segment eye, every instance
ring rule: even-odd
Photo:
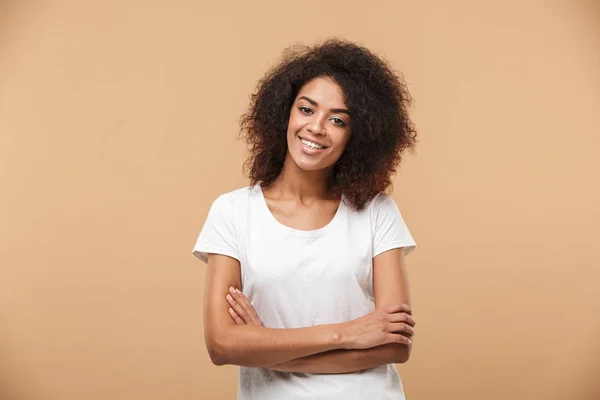
[[[335,117],[331,119],[334,123],[336,125],[340,127],[345,127],[346,125],[346,124],[342,119]]]
[[[303,106],[298,107],[298,108],[301,112],[302,113],[308,115],[312,114],[312,110],[310,108]]]

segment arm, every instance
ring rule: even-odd
[[[404,252],[404,248],[396,248],[383,253],[374,258],[373,265],[373,278],[375,301],[375,305],[376,309],[381,309],[395,303],[402,303],[411,306],[409,291],[407,272],[407,267]],[[389,352],[383,360],[386,364],[391,363],[403,363],[409,360],[412,347],[412,341],[408,344],[392,343],[388,346]],[[413,318],[411,327],[415,325]],[[413,339],[414,331],[410,338]]]
[[[387,344],[372,348],[359,350],[348,350],[340,349],[321,353],[314,355],[292,360],[284,363],[269,367],[269,369],[284,372],[295,372],[319,374],[337,374],[350,373],[378,367],[389,363],[393,363],[395,358],[396,346],[392,344]]]
[[[225,297],[229,287],[241,287],[240,265],[238,260],[223,255],[211,254],[208,259],[204,304],[204,324],[206,345],[212,361],[215,365],[232,364],[256,367],[264,367],[317,353],[339,348],[342,344],[339,324],[324,325],[306,328],[290,329],[271,329],[253,325],[237,325],[231,318],[228,312],[229,306]]]
[[[278,329],[266,328],[259,324],[239,324],[234,321],[234,313],[230,314],[229,305],[241,313],[241,309],[231,295],[239,299],[243,298],[242,293],[225,296],[230,287],[240,287],[241,282],[239,261],[229,257],[215,254],[209,256],[204,305],[204,322],[206,343],[212,362],[218,365],[231,364],[255,367],[267,367],[304,357],[336,349],[352,349],[369,348],[390,343],[410,343],[408,339],[400,333],[413,330],[403,322],[409,307],[403,304],[395,304],[375,311],[355,320],[340,324],[331,324],[292,329]]]
[[[371,368],[390,363],[403,363],[409,360],[412,344],[391,343],[367,349],[353,350],[333,350],[293,360],[270,367],[273,370],[289,372],[318,373],[349,373]],[[402,303],[410,305],[406,267],[403,249],[398,248],[380,254],[373,259],[373,280],[376,309],[381,309],[392,304]],[[414,320],[410,318],[405,322],[414,327]]]

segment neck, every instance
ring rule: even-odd
[[[288,154],[284,162],[283,170],[271,185],[272,189],[284,197],[293,197],[301,200],[306,199],[328,199],[331,197],[329,193],[329,185],[331,174],[331,169],[314,171],[306,171],[299,168]]]

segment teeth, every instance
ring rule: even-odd
[[[301,139],[301,142],[306,145],[316,149],[322,149],[326,147],[322,146],[321,146],[317,144],[304,139]]]

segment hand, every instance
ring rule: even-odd
[[[264,326],[257,314],[256,311],[247,298],[237,289],[230,287],[229,289],[229,293],[226,297],[227,301],[230,305],[229,312],[230,315],[237,325],[249,325]]]
[[[397,304],[382,309],[376,310],[364,316],[346,323],[342,331],[342,336],[345,348],[352,349],[364,349],[390,343],[399,343],[407,345],[413,344],[410,339],[414,334],[414,328],[415,322],[411,314],[411,307],[405,304]]]

